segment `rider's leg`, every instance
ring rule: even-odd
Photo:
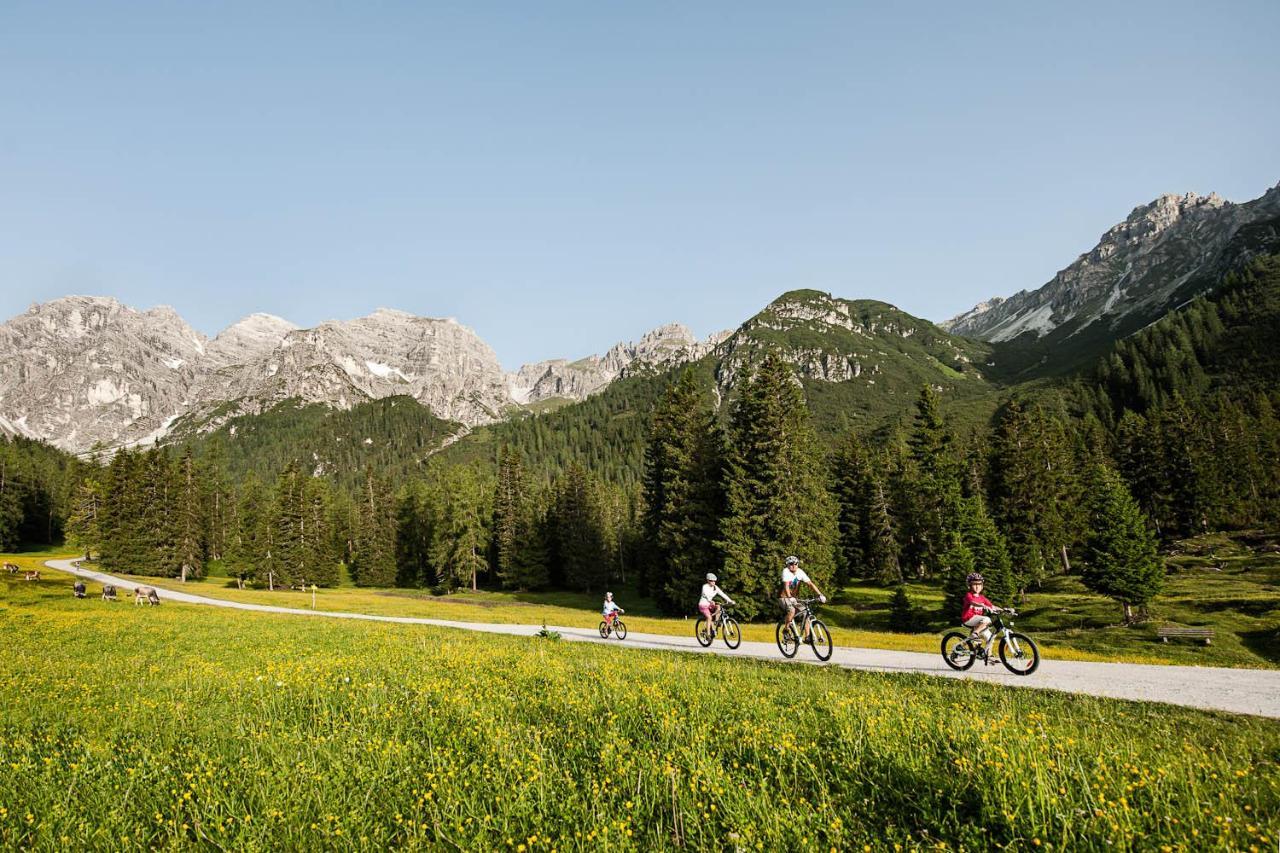
[[[976,639],[979,635],[983,639],[984,643],[990,641],[992,635],[989,627],[991,623],[991,618],[984,615],[977,615],[964,622],[964,626],[971,629],[970,639]]]
[[[708,633],[711,633],[713,624],[712,606],[708,604],[699,604],[699,611],[706,621],[707,628],[706,629]]]

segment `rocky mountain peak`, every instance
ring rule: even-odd
[[[1035,339],[1072,337],[1098,321],[1114,327],[1131,319],[1139,326],[1163,314],[1177,301],[1188,297],[1182,286],[1211,268],[1232,237],[1245,225],[1273,213],[1280,194],[1273,190],[1255,201],[1235,205],[1215,193],[1203,196],[1194,193],[1166,194],[1133,209],[1126,218],[1103,233],[1097,244],[1037,290],[1025,290],[999,302],[982,303],[940,325],[954,333],[991,341],[1005,341],[1027,335]]]
[[[207,345],[205,364],[211,369],[218,369],[233,365],[242,365],[266,355],[282,343],[286,336],[297,329],[296,325],[275,315],[263,313],[254,313],[240,320],[223,330]]]
[[[700,343],[688,327],[678,323],[669,323],[647,332],[636,341],[615,343],[604,355],[593,355],[574,361],[559,359],[527,364],[507,376],[509,392],[516,403],[527,404],[552,399],[582,400],[602,389],[616,379],[640,369],[662,368],[701,358],[730,334],[720,333]]]

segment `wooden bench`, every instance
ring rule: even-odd
[[[1181,638],[1202,639],[1204,645],[1211,645],[1211,640],[1215,633],[1213,629],[1203,628],[1164,627],[1159,629],[1157,633],[1162,642],[1168,643],[1170,638]]]

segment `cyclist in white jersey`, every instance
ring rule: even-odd
[[[699,612],[706,618],[709,625],[714,622],[714,615],[719,611],[719,605],[714,602],[717,595],[730,605],[735,603],[717,584],[716,574],[708,573],[705,578],[705,582],[702,588],[698,608]]]
[[[786,612],[786,625],[790,626],[793,621],[798,603],[796,593],[800,584],[805,583],[812,589],[822,603],[826,603],[826,598],[800,566],[800,562],[797,556],[788,556],[781,577],[782,584],[780,596],[780,605]],[[807,635],[804,639],[809,640]]]

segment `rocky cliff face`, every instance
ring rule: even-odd
[[[714,335],[703,341],[698,341],[690,329],[680,324],[668,324],[647,333],[637,341],[617,344],[602,356],[594,355],[572,362],[561,359],[525,365],[507,377],[512,398],[523,405],[551,399],[566,399],[579,401],[608,386],[612,381],[640,369],[659,369],[701,358],[729,335],[727,331]]]
[[[1127,218],[1104,233],[1096,246],[1035,291],[1022,291],[1006,299],[994,298],[940,325],[953,333],[990,341],[1008,341],[1024,337],[1065,339],[1086,332],[1097,337],[1096,324],[1115,329],[1145,325],[1193,295],[1183,286],[1194,281],[1213,281],[1209,273],[1217,264],[1224,249],[1243,227],[1280,214],[1280,185],[1254,201],[1235,205],[1216,195],[1166,195],[1133,210]]]
[[[39,305],[0,326],[0,432],[43,439],[73,452],[149,443],[162,437],[180,416],[207,429],[236,414],[256,413],[286,398],[347,408],[364,400],[410,394],[439,417],[472,425],[500,419],[512,402],[497,356],[474,332],[452,320],[432,319],[386,310],[353,321],[326,323],[306,331],[272,315],[251,315],[209,341],[168,308],[137,311],[108,298],[70,297]]]
[[[350,321],[325,323],[312,329],[289,330],[277,346],[248,360],[244,364],[215,373],[201,390],[202,408],[220,411],[220,417],[257,412],[289,398],[346,409],[363,401],[398,395],[412,396],[441,418],[472,425],[498,420],[512,402],[496,354],[474,332],[450,319],[427,318],[381,308],[369,316]]]
[[[703,356],[722,336],[699,342],[684,326],[670,325],[654,330],[633,343],[618,344],[602,356],[527,365],[511,375],[504,374],[493,350],[472,331],[451,319],[435,319],[384,309],[362,318],[303,329],[272,315],[253,314],[208,340],[167,307],[140,312],[107,298],[70,297],[39,305],[0,326],[0,433],[41,438],[73,452],[149,443],[163,438],[179,418],[181,431],[207,431],[239,415],[259,413],[287,399],[347,409],[365,401],[399,395],[412,396],[440,418],[472,426],[499,420],[521,404],[556,398],[581,400],[631,371],[664,367]]]
[[[206,340],[167,306],[140,312],[105,297],[67,297],[36,306],[0,326],[0,416],[8,432],[47,440],[69,450],[86,451],[98,444],[113,446],[158,434],[188,406],[188,393],[206,349]]]

